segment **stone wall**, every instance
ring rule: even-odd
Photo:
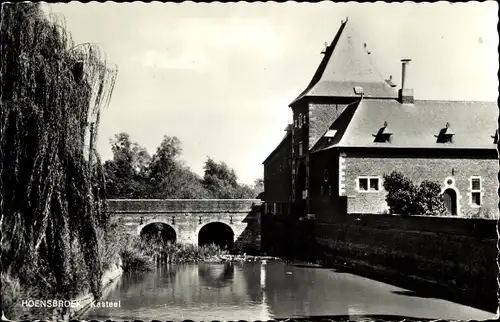
[[[347,215],[343,220],[336,223],[316,223],[315,232],[315,239],[325,258],[331,257],[351,260],[396,271],[408,277],[412,276],[441,284],[471,294],[475,294],[491,304],[497,300],[497,225],[497,220],[426,217],[408,217],[374,214]]]

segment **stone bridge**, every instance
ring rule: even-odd
[[[169,240],[178,243],[199,245],[211,243],[215,243],[236,250],[251,252],[260,250],[261,228],[261,200],[255,199],[216,199],[212,200],[206,199],[161,200],[153,199],[113,199],[108,201],[108,209],[112,217],[117,217],[127,232],[142,235],[146,233],[157,233],[159,228]]]

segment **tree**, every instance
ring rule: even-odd
[[[170,199],[205,199],[210,198],[233,199],[254,199],[258,194],[256,189],[263,190],[262,179],[256,180],[254,187],[238,183],[236,172],[223,162],[218,163],[209,157],[205,163],[203,180],[180,159],[182,152],[182,143],[177,137],[165,135],[154,155],[150,157],[146,150],[137,143],[131,141],[129,135],[125,133],[116,134],[111,142],[113,154],[113,159],[105,163],[108,198],[147,198]]]
[[[203,185],[208,191],[212,198],[219,199],[233,199],[237,198],[239,187],[237,181],[237,177],[234,169],[229,168],[225,162],[216,163],[212,158],[208,157],[206,163],[205,161],[204,170]]]
[[[178,199],[205,199],[210,198],[210,196],[201,183],[201,178],[190,170],[189,168],[185,166],[177,165],[176,169],[171,175],[160,182],[156,189],[157,193],[155,198]]]
[[[210,197],[201,183],[201,178],[194,173],[179,159],[182,152],[182,148],[181,141],[175,136],[172,137],[165,135],[155,154],[153,155],[149,171],[149,178],[151,190],[149,196],[154,198],[177,199],[201,199]]]
[[[136,142],[131,142],[130,137],[127,133],[118,133],[110,141],[113,155],[113,159],[105,162],[104,166],[106,177],[106,185],[109,198],[138,198],[145,197],[150,189],[149,186],[148,174],[151,157],[145,148],[141,146]]]
[[[236,188],[235,195],[235,199],[255,199],[257,195],[256,191],[255,190],[252,186],[243,184],[241,184]]]
[[[403,215],[422,215],[433,216],[445,214],[445,206],[440,191],[441,190],[439,184],[431,181],[424,181],[417,187],[412,181],[399,172],[393,171],[388,175],[384,175],[384,188],[387,192],[386,201],[392,213]]]
[[[257,178],[254,182],[253,191],[254,189],[255,197],[256,197],[263,192],[264,192],[264,180],[261,178]]]
[[[180,140],[176,137],[172,137],[165,135],[160,145],[153,156],[151,161],[149,174],[152,181],[157,184],[164,180],[172,177],[180,164],[179,157],[182,152],[182,148]]]
[[[24,286],[39,280],[49,281],[39,285],[41,294],[46,298],[70,298],[78,292],[79,283],[75,283],[81,267],[85,268],[89,286],[95,298],[100,298],[101,291],[102,264],[98,254],[98,235],[99,225],[106,225],[103,172],[97,153],[94,148],[101,110],[108,105],[116,76],[116,68],[110,68],[100,56],[99,48],[91,44],[74,45],[63,25],[47,18],[38,4],[30,3],[3,4],[0,31],[1,46],[0,87],[0,166],[1,259],[2,272],[9,271],[15,273]],[[77,254],[83,257],[80,261]]]

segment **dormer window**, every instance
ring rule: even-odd
[[[356,95],[360,95],[363,96],[364,92],[364,91],[363,87],[359,86],[355,86],[353,89]]]
[[[452,131],[449,123],[446,123],[445,128],[441,129],[439,135],[435,136],[437,137],[437,143],[452,143],[453,141],[454,132]]]
[[[331,138],[333,138],[335,135],[337,131],[338,130],[329,130],[325,133],[324,137]]]
[[[382,127],[378,130],[377,134],[373,135],[375,139],[374,138],[374,142],[379,143],[383,143],[390,142],[392,134],[392,129],[391,131],[388,127],[388,123],[385,121]]]
[[[336,135],[337,131],[338,130],[328,130],[324,135],[324,136],[327,140],[327,143],[330,143],[335,135]]]

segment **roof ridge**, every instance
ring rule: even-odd
[[[372,58],[366,43],[360,43],[362,38],[354,27],[346,30],[347,21],[343,21],[337,33],[331,43],[323,52],[324,56],[316,70],[309,84],[306,88],[289,106],[290,107],[303,98],[307,96],[350,97],[354,97],[359,96],[352,91],[355,84],[363,84],[367,86],[365,95],[379,97],[390,97],[395,96],[394,89],[389,85],[380,72]]]
[[[348,21],[348,19],[347,18],[345,22],[341,20],[341,26],[337,32],[337,33],[329,45],[324,52],[324,56],[319,65],[311,80],[306,88],[297,98],[292,101],[289,106],[290,106],[300,99],[318,83],[321,79],[333,53],[335,48]]]

